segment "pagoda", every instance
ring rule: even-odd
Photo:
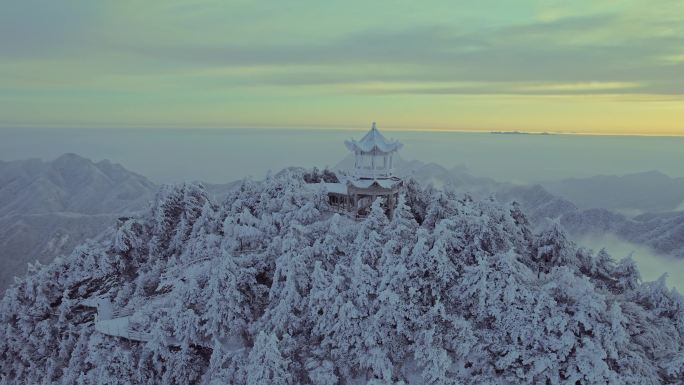
[[[403,185],[402,179],[393,174],[394,156],[404,146],[396,140],[388,140],[378,129],[374,121],[370,130],[359,141],[352,139],[345,141],[346,148],[355,155],[353,168],[342,170],[338,173],[339,183],[325,183],[328,193],[330,206],[337,212],[349,214],[356,218],[361,218],[367,215],[372,204],[378,197],[383,198],[383,202],[387,215],[391,217],[395,208],[399,193]]]

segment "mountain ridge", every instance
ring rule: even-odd
[[[3,268],[0,272],[0,292],[12,282],[14,276],[23,276],[28,262],[48,263],[56,256],[70,253],[74,247],[86,240],[95,237],[115,223],[118,217],[143,210],[153,197],[157,187],[143,176],[126,170],[123,166],[104,160],[96,163],[75,154],[65,154],[49,162],[33,159],[0,163],[0,245]]]
[[[649,212],[662,212],[676,210],[684,201],[684,178],[672,178],[656,170],[647,171],[622,175],[599,175],[586,178],[570,178],[559,181],[540,183],[548,190],[575,203],[580,207],[585,209],[598,208],[610,209],[629,214]]]

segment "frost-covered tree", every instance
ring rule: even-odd
[[[243,338],[249,324],[252,320],[251,310],[249,304],[249,299],[246,294],[241,291],[241,284],[245,278],[249,279],[238,265],[233,257],[228,254],[223,254],[222,256],[211,261],[212,273],[209,278],[204,295],[206,299],[206,305],[201,313],[201,326],[203,334],[219,343],[224,343],[231,340]]]
[[[274,333],[266,333],[262,331],[258,335],[255,343],[249,355],[249,366],[247,370],[247,385],[288,385],[294,383],[288,370],[289,360],[281,355],[278,345],[278,340]]]
[[[264,313],[260,321],[253,325],[255,329],[275,331],[279,335],[287,334],[296,335],[300,330],[304,315],[306,311],[306,304],[305,296],[309,289],[310,281],[308,273],[309,269],[308,264],[312,255],[310,247],[301,240],[300,230],[293,228],[291,232],[286,235],[282,242],[281,252],[275,261],[275,266],[273,278],[269,293],[269,306]]]
[[[186,183],[178,186],[162,186],[152,206],[150,215],[154,219],[152,227],[151,251],[159,256],[164,255],[168,257],[180,252],[184,244],[188,239],[194,223],[200,216],[203,208],[209,199],[206,190],[200,185]]]
[[[236,216],[226,218],[223,225],[223,230],[224,234],[236,242],[236,251],[241,252],[245,250],[256,248],[261,238],[262,234],[258,226],[260,221],[246,207]]]

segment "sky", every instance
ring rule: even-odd
[[[684,135],[684,2],[679,0],[473,1],[255,1],[231,0],[182,1],[0,0],[0,127],[172,127],[361,128],[376,120],[384,128],[395,130],[508,130],[606,134]]]

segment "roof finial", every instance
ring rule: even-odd
[[[376,130],[376,122],[372,122],[372,130]]]

